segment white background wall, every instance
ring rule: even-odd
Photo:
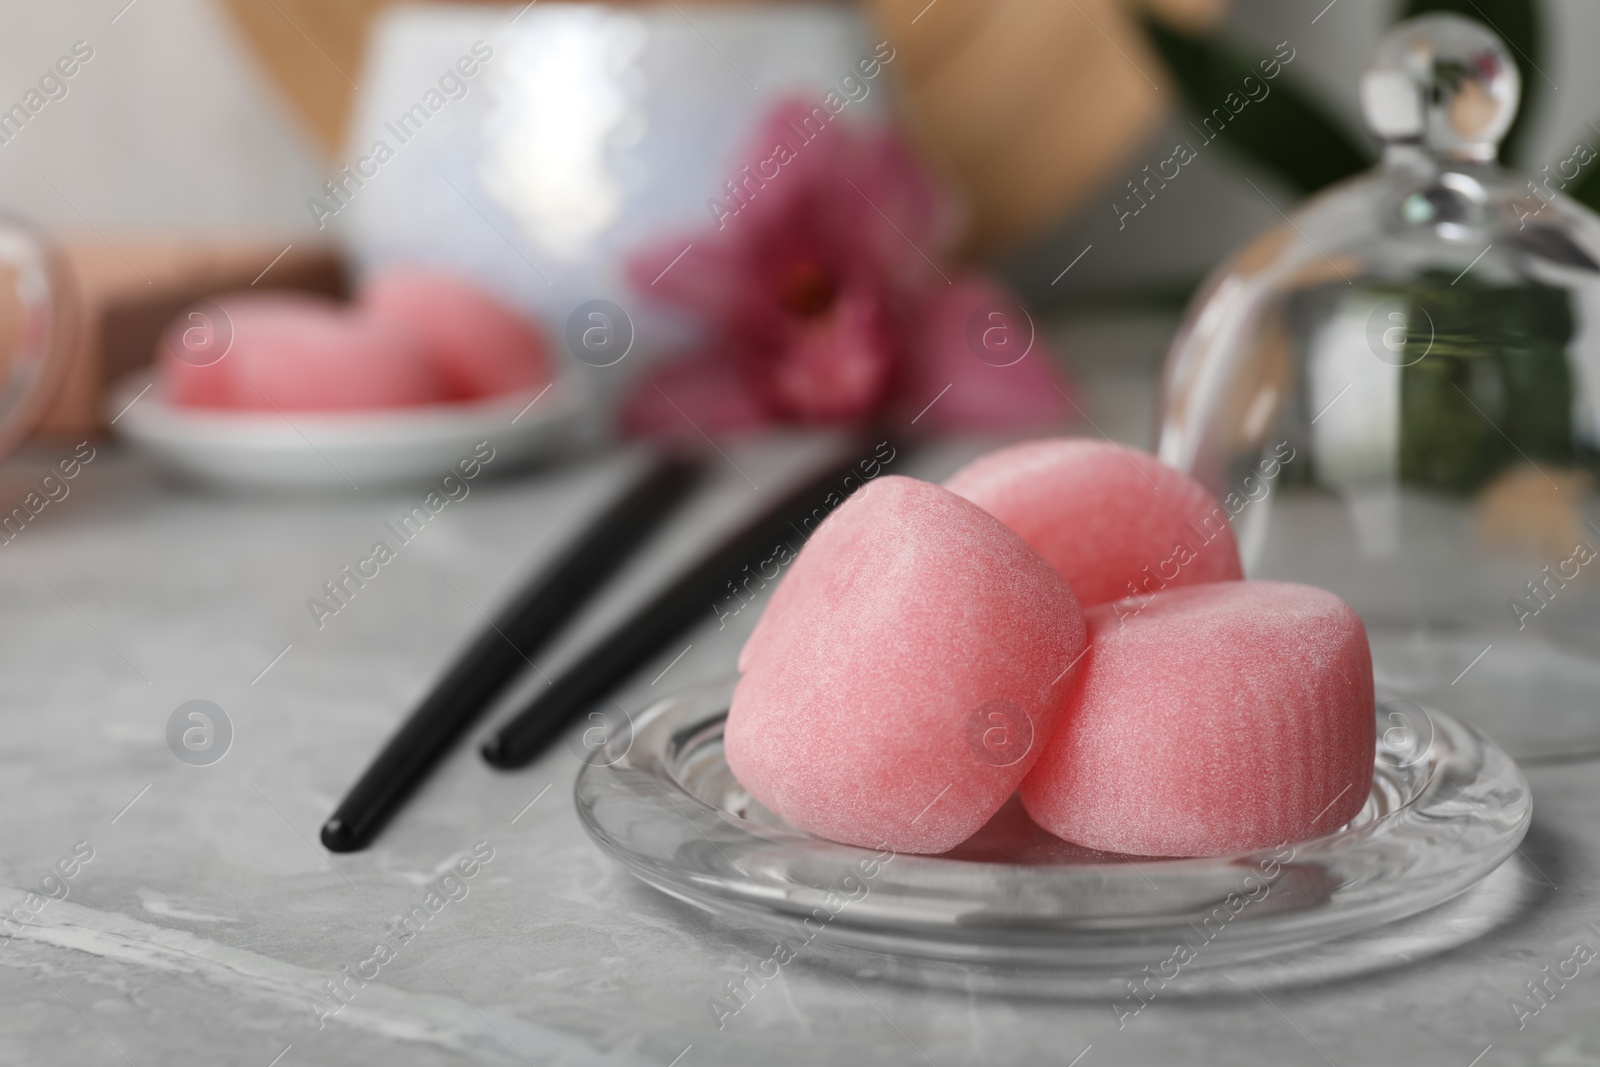
[[[206,0],[139,0],[123,13],[127,0],[0,0],[0,109],[14,104],[75,41],[87,40],[95,55],[69,83],[69,95],[46,105],[13,141],[0,146],[0,207],[55,226],[85,229],[79,210],[96,226],[107,231],[152,228],[195,230],[220,226],[303,228],[310,222],[303,202],[322,180],[311,140],[269,86],[265,76],[226,17]]]

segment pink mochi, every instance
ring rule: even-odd
[[[1082,612],[1069,586],[1017,536],[981,509],[938,486],[905,477],[883,476],[866,485],[823,522],[792,563],[741,655],[739,681],[726,722],[725,751],[730,769],[757,800],[795,826],[838,842],[912,853],[943,853],[973,834],[1006,802],[1051,734],[1085,638]]]
[[[1089,650],[1078,670],[1061,721],[1019,791],[1027,812],[1041,827],[1068,841],[1105,851],[1154,856],[1221,856],[1309,839],[1335,830],[1356,815],[1368,798],[1374,763],[1374,685],[1369,648],[1361,620],[1339,597],[1314,587],[1264,581],[1203,584],[1088,609]]]
[[[299,294],[243,294],[220,298],[225,324],[217,328],[232,333],[224,355],[206,366],[195,366],[176,356],[177,335],[186,327],[186,315],[177,318],[162,345],[160,368],[171,402],[187,406],[294,411],[318,411],[384,408],[437,402],[443,398],[443,386],[420,345],[396,329],[354,314],[331,301]]]
[[[945,482],[947,488],[984,508],[1016,532],[1066,578],[1085,607],[1175,586],[1242,578],[1242,568],[1228,515],[1202,486],[1147,453],[1131,447],[1091,438],[1057,438],[1028,442],[994,451],[968,464]]]
[[[170,403],[182,406],[206,408],[227,408],[233,406],[233,366],[226,365],[226,354],[214,362],[206,362],[213,357],[212,345],[218,344],[213,334],[186,344],[185,336],[199,337],[207,328],[190,323],[186,315],[181,315],[165,330],[157,348],[156,372],[163,385],[165,398]]]
[[[551,380],[550,360],[542,334],[526,318],[485,291],[453,275],[420,267],[392,267],[374,277],[364,288],[360,301],[367,314],[404,330],[423,344],[454,398],[477,399],[539,388]]]

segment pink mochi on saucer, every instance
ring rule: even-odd
[[[1369,647],[1361,620],[1339,597],[1320,589],[1287,583],[1232,581],[1186,587],[1088,609],[1089,648],[1075,675],[1062,719],[1019,790],[1027,812],[1041,827],[1066,840],[1100,850],[1147,856],[1210,856],[1244,852],[1325,835],[1352,819],[1367,801],[1375,762],[1374,684]]]
[[[725,755],[734,774],[757,800],[795,826],[838,842],[910,853],[942,853],[972,835],[1006,802],[1050,736],[1084,641],[1083,615],[1069,586],[1017,536],[981,509],[938,486],[905,477],[883,476],[867,484],[821,524],[793,562],[740,656],[742,673],[725,725]]]
[[[189,314],[180,315],[169,328],[160,347],[159,369],[171,403],[196,407],[298,411],[324,411],[397,407],[435,402],[443,397],[443,384],[420,343],[388,324],[352,313],[332,301],[307,295],[262,293],[225,296],[215,302],[223,317],[211,326],[220,354],[184,345],[183,332],[196,329]],[[216,360],[196,366],[196,356]]]
[[[361,305],[365,313],[406,331],[426,348],[453,399],[477,399],[536,389],[552,380],[551,362],[543,337],[530,321],[479,287],[450,274],[418,267],[396,266],[377,274],[362,290]]]
[[[976,503],[1011,528],[1063,575],[1085,607],[1175,586],[1242,578],[1240,558],[1228,515],[1202,486],[1149,454],[1128,446],[1091,438],[1057,438],[1028,442],[994,451],[965,466],[945,482],[947,489]]]

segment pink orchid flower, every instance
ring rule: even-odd
[[[641,377],[623,407],[623,427],[636,435],[663,437],[744,431],[774,424],[839,424],[884,417],[911,419],[926,410],[928,427],[938,430],[1019,428],[1059,422],[1068,411],[1068,393],[1046,345],[1021,321],[1009,343],[1021,350],[1025,331],[1032,347],[1013,361],[973,349],[987,334],[972,325],[1002,304],[1026,315],[999,281],[946,268],[961,221],[952,202],[900,137],[886,129],[865,130],[817,108],[791,101],[775,106],[721,197],[709,203],[714,225],[704,232],[665,241],[640,253],[628,266],[629,278],[641,292],[689,311],[704,326],[705,340],[696,350],[668,356]]]

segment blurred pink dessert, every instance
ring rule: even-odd
[[[373,409],[430,403],[442,398],[443,386],[422,345],[398,329],[379,320],[352,314],[332,301],[304,295],[265,293],[226,295],[208,308],[209,327],[202,327],[188,313],[174,321],[160,349],[159,368],[172,402],[186,406],[294,411]],[[197,347],[194,330],[211,329],[211,340]]]
[[[364,313],[403,329],[424,346],[445,383],[450,399],[476,399],[536,389],[552,380],[551,362],[543,337],[529,320],[484,290],[453,275],[420,267],[396,266],[374,276],[360,295]]]
[[[192,407],[318,411],[378,409],[485,399],[535,389],[551,381],[552,364],[537,327],[489,294],[453,276],[419,268],[397,267],[378,275],[354,308],[318,297],[288,293],[236,293],[191,307],[175,319],[161,341],[157,367],[171,403]]]

